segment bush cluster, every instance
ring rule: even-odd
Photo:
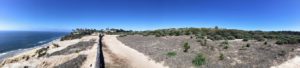
[[[224,46],[223,49],[228,49],[229,47],[229,45],[228,40],[226,40],[219,45]]]
[[[80,38],[84,36],[93,34],[93,33],[98,31],[95,29],[81,29],[77,28],[79,29],[74,30],[69,34],[65,36],[60,39],[61,41],[65,40],[69,40],[76,39]]]
[[[243,39],[243,41],[254,40],[260,41],[264,41],[270,39],[274,40],[278,40],[277,43],[280,44],[293,44],[300,43],[300,32],[290,31],[248,31],[232,29],[228,29],[216,27],[212,28],[178,28],[162,29],[147,31],[128,31],[121,29],[116,30],[118,29],[110,30],[116,33],[135,34],[139,34],[145,36],[153,35],[157,37],[168,36],[172,36],[191,35],[195,35],[197,39],[198,38],[201,39],[206,38],[212,40],[230,40],[239,39]]]

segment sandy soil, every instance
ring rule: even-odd
[[[165,66],[163,66],[163,63],[158,63],[154,61],[147,56],[127,46],[126,46],[116,38],[118,36],[116,35],[107,35],[103,37],[104,41],[103,39],[104,46],[105,44],[103,51],[104,49],[104,56],[107,68],[169,68]]]
[[[73,66],[72,68],[90,68],[94,67],[96,61],[96,57],[98,42],[98,35],[96,34],[94,35],[86,36],[80,39],[67,40],[63,41],[51,42],[60,46],[58,47],[54,47],[54,45],[49,43],[48,48],[44,47],[34,49],[23,53],[6,59],[2,62],[1,63],[0,68],[26,68],[24,67],[31,68],[63,68]],[[46,55],[41,56],[39,57],[35,57],[38,55],[37,52],[38,50],[42,50],[46,52]],[[78,65],[73,65],[76,64]]]
[[[160,37],[150,36],[132,35],[128,35],[124,37],[117,37],[121,42],[130,47],[148,56],[157,62],[162,62],[171,68],[187,68],[194,67],[192,61],[198,53],[204,54],[202,55],[206,57],[206,63],[199,67],[204,68],[269,68],[275,65],[284,65],[288,60],[292,59],[296,56],[300,56],[300,44],[290,45],[276,45],[271,39],[266,46],[263,42],[259,42],[254,40],[250,40],[247,42],[243,42],[242,40],[228,40],[229,45],[229,49],[224,49],[224,45],[220,45],[225,40],[215,41],[207,41],[207,45],[203,45],[194,38],[192,38],[189,36],[172,36]],[[191,47],[187,53],[183,52],[183,43],[188,42]],[[167,56],[167,52],[174,52],[178,54],[171,57]],[[220,61],[220,54],[224,54],[224,59]],[[245,47],[248,42],[251,45],[249,47]]]
[[[300,66],[300,56],[298,56],[294,57],[294,58],[287,61],[277,66],[273,66],[270,68],[299,68]]]

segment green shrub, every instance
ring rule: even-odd
[[[223,49],[228,49],[229,47],[227,44],[226,47],[225,45]]]
[[[77,50],[74,52],[78,53],[81,51]]]
[[[228,49],[229,47],[229,45],[228,40],[226,40],[220,44],[222,45],[220,46],[224,46],[223,49]]]
[[[227,39],[230,40],[234,40],[236,38],[233,36],[228,36]]]
[[[188,52],[188,49],[190,49],[190,47],[188,43],[189,42],[184,43],[183,49],[184,47],[184,52]]]
[[[255,37],[254,35],[254,39],[256,39],[258,41],[264,41],[266,39],[264,37],[260,35],[256,35]]]
[[[150,36],[147,34],[143,34],[143,36]]]
[[[186,34],[184,35],[190,35],[192,33],[188,31],[184,33]]]
[[[246,47],[250,47],[250,46],[249,42],[247,45],[246,43]]]
[[[288,38],[288,41],[287,39],[288,43],[286,44],[294,44],[298,43],[298,39],[294,38]]]
[[[226,41],[222,42],[222,44],[226,45],[230,44],[228,42],[228,40],[224,40]]]
[[[207,44],[207,39],[200,39],[198,40],[197,41],[198,43],[199,41],[202,46],[206,46]]]
[[[267,45],[268,43],[269,42],[264,42],[264,45]]]
[[[175,52],[168,52],[167,55],[168,57],[172,57],[177,55],[177,53]]]
[[[155,37],[161,37],[161,35],[157,34],[155,34]]]
[[[212,40],[223,40],[224,38],[220,35],[215,35]]]
[[[277,42],[276,40],[276,44],[281,45],[286,43],[286,42],[282,40],[278,40]]]
[[[246,46],[242,46],[242,48],[238,50],[246,50]]]
[[[219,57],[219,60],[224,60],[224,56],[222,52]]]
[[[126,37],[128,35],[123,34],[125,35],[119,35],[119,37]]]
[[[175,36],[179,36],[180,34],[180,32],[175,32]]]
[[[201,65],[205,64],[206,61],[204,56],[202,54],[198,54],[193,60],[192,63],[196,66],[201,66]]]

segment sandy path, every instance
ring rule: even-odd
[[[294,57],[294,58],[287,61],[277,66],[273,66],[270,68],[299,68],[300,66],[300,56],[298,56]]]
[[[169,68],[162,65],[164,64],[160,63],[156,63],[156,62],[152,60],[148,57],[141,53],[136,50],[133,49],[127,46],[126,46],[116,38],[118,36],[116,35],[105,35],[103,39],[104,39],[103,42],[105,46],[104,48],[107,48],[107,50],[104,50],[104,56],[106,64],[107,62],[116,63],[113,61],[119,62],[117,61],[121,61],[121,63],[128,64],[128,68]],[[106,56],[109,55],[111,56]],[[118,60],[113,60],[116,59]],[[108,51],[110,52],[107,52]]]

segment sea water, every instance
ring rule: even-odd
[[[20,53],[28,49],[35,47],[40,46],[47,43],[51,42],[51,41],[59,38],[69,33],[65,32],[55,32],[37,31],[0,31],[0,61],[7,57],[11,56],[15,54]]]

